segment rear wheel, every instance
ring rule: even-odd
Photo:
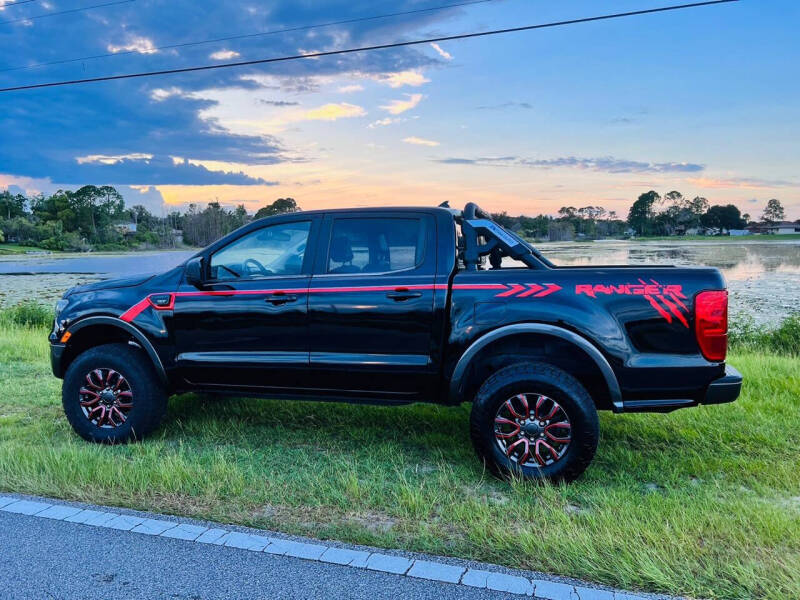
[[[65,375],[62,387],[62,401],[66,416],[73,429],[83,438],[89,441],[108,444],[121,443],[143,438],[157,428],[165,412],[167,399],[166,394],[149,360],[138,350],[128,345],[116,343],[92,348],[79,355],[70,365]]]
[[[478,454],[495,474],[502,476],[516,474],[531,479],[546,479],[556,481],[570,481],[580,476],[593,459],[598,444],[599,426],[597,414],[593,401],[583,386],[573,377],[564,371],[548,364],[531,362],[512,365],[499,370],[486,380],[475,397],[471,415],[471,435],[473,444]]]

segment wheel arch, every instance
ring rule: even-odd
[[[84,351],[103,344],[114,342],[134,342],[144,350],[151,362],[162,383],[168,385],[168,379],[161,360],[153,345],[142,332],[132,325],[118,318],[109,316],[96,316],[82,319],[67,329],[71,334],[61,358],[60,368],[61,374],[65,373],[71,362]]]
[[[500,367],[522,360],[526,356],[558,366],[576,376],[586,387],[599,408],[609,408],[619,413],[622,406],[622,394],[615,374],[609,362],[596,346],[584,337],[565,328],[543,323],[518,323],[504,326],[488,332],[473,342],[461,356],[454,369],[449,382],[449,400],[456,403],[468,400],[480,385],[485,371],[499,367],[491,362],[493,358],[500,360]],[[543,341],[554,352],[542,355],[531,354],[530,350],[542,348]],[[599,395],[596,388],[599,382],[603,385]]]

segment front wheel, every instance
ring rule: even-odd
[[[123,443],[144,437],[158,427],[166,408],[167,396],[152,365],[142,352],[126,344],[117,343],[98,346],[83,352],[70,365],[66,372],[62,388],[62,402],[67,419],[75,431],[83,438],[89,441],[108,444]]]
[[[511,365],[496,372],[485,381],[474,399],[470,424],[472,442],[479,456],[496,475],[503,476],[514,474],[530,479],[545,479],[553,481],[571,481],[579,477],[592,461],[598,444],[599,430],[598,416],[593,401],[583,386],[571,375],[549,364],[529,362]]]

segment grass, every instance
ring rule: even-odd
[[[85,443],[72,433],[60,409],[60,382],[49,374],[46,329],[22,325],[5,312],[0,318],[0,489],[184,515],[339,540],[470,558],[582,578],[621,587],[713,598],[800,599],[800,358],[739,349],[729,359],[745,376],[743,395],[736,403],[659,415],[601,415],[601,444],[595,461],[582,479],[568,487],[497,481],[484,472],[468,443],[469,406],[450,408],[422,405],[393,408],[252,399],[213,400],[188,394],[172,398],[163,428],[145,443],[105,448]]]
[[[0,255],[9,255],[24,254],[27,252],[47,252],[41,248],[33,246],[22,245],[15,243],[0,243]]]
[[[800,312],[786,317],[778,327],[766,328],[756,325],[752,318],[741,316],[737,317],[729,332],[729,341],[732,348],[743,351],[756,352],[763,350],[774,353],[793,356],[800,356]]]

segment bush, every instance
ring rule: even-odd
[[[0,310],[0,323],[21,325],[32,327],[50,327],[54,319],[54,312],[52,308],[32,301],[28,301]]]
[[[764,351],[784,355],[800,355],[800,314],[795,314],[788,317],[777,327],[770,329],[765,329],[756,325],[752,318],[738,318],[729,331],[729,341],[731,349],[738,350]]]

